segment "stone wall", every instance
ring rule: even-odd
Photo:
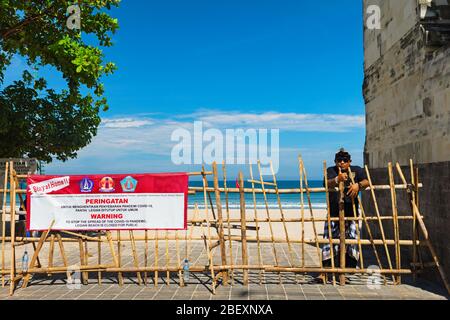
[[[435,163],[419,165],[419,182],[423,184],[423,188],[419,189],[419,210],[424,217],[424,221],[436,250],[441,263],[444,267],[447,275],[450,275],[450,248],[449,244],[450,216],[450,172],[450,162]],[[376,192],[377,201],[381,215],[388,216],[392,216],[391,194],[389,190],[381,190]],[[400,215],[412,215],[408,193],[404,190],[396,190],[398,213]],[[371,178],[374,184],[389,184],[388,171],[386,168],[370,169]],[[412,222],[404,220],[399,222],[401,239],[412,239]],[[362,202],[367,215],[375,215],[375,210],[373,205],[373,201],[369,192],[364,192]],[[412,247],[402,247],[402,266],[406,268],[410,267],[409,262],[412,262]],[[427,270],[422,276],[440,283],[440,279],[436,269],[432,268]],[[394,239],[392,222],[384,221],[383,226],[387,239]],[[427,248],[423,247],[421,251],[423,252],[423,260],[430,263],[432,259]],[[381,236],[378,224],[371,224],[372,232],[381,240]],[[402,170],[408,182],[410,182],[410,168],[402,165]],[[394,168],[395,183],[402,183],[397,173]],[[378,246],[381,257],[385,257],[384,249]],[[393,263],[395,257],[393,249],[390,252]]]
[[[426,216],[426,224],[443,265],[450,276],[450,236],[448,232],[450,225],[449,215],[450,207],[450,43],[445,43],[439,47],[429,48],[425,40],[424,32],[419,15],[418,1],[414,0],[391,1],[387,0],[364,0],[364,8],[372,4],[380,4],[382,20],[381,30],[364,30],[365,74],[363,89],[366,106],[366,138],[364,154],[365,162],[372,171],[374,183],[388,183],[387,162],[398,162],[403,166],[408,165],[410,158],[419,165],[420,178],[424,185],[420,193],[420,207],[422,214]],[[379,204],[381,212],[392,214],[389,192],[381,192],[379,196]],[[399,210],[411,214],[405,192],[399,192]],[[411,226],[406,223],[402,226],[401,234],[410,237]],[[371,206],[370,194],[364,194],[364,206]],[[405,258],[410,259],[410,250],[405,249]],[[425,275],[435,278],[436,273],[429,273]]]

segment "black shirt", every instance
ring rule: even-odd
[[[344,190],[344,208],[346,217],[354,217],[352,202],[352,198],[346,195],[352,182],[349,176],[347,181],[344,182],[345,189]],[[339,192],[329,192],[330,210],[330,215],[334,217],[339,217],[339,200],[340,196]],[[350,166],[351,171],[354,178],[355,183],[357,183],[367,179],[367,176],[364,169],[358,166]],[[335,166],[327,168],[327,179],[333,179],[338,176],[339,172],[338,168]],[[356,212],[358,216],[358,201],[357,196],[354,200]],[[325,181],[324,184],[325,187]]]

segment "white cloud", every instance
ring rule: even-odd
[[[203,130],[213,127],[219,129],[225,134],[225,129],[234,129],[238,128],[247,129],[280,129],[281,134],[288,132],[314,132],[339,133],[364,128],[364,115],[329,115],[269,112],[261,113],[252,113],[212,111],[200,111],[187,114],[178,115],[171,117],[161,117],[161,115],[147,114],[130,115],[119,117],[103,118],[97,136],[93,138],[92,143],[80,151],[77,159],[71,160],[64,164],[56,162],[48,166],[48,172],[63,172],[69,170],[79,172],[92,172],[108,170],[116,172],[121,171],[145,171],[166,168],[165,172],[181,170],[170,161],[171,150],[177,143],[170,140],[173,130],[181,128],[187,129],[194,137],[193,128],[194,121],[203,121]],[[323,159],[330,156],[330,150],[319,146],[310,150],[296,148],[300,143],[286,147],[280,147],[280,158],[282,162],[289,160],[295,167],[298,153],[302,152],[304,159]],[[193,151],[200,146],[192,145]]]
[[[120,118],[116,119],[103,119],[102,122],[101,127],[110,128],[133,128],[140,127],[153,124],[154,122],[148,119],[143,119],[123,118]]]
[[[188,116],[180,116],[181,119],[192,118],[200,121],[204,121],[207,126],[220,128],[223,127],[235,128],[233,127],[248,128],[276,128],[284,131],[305,132],[344,132],[356,128],[364,128],[365,123],[365,119],[363,115],[316,114],[294,113],[266,112],[262,113],[223,112],[223,111],[200,111]]]

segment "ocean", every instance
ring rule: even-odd
[[[279,194],[283,209],[299,209],[301,206],[300,194]],[[322,193],[311,193],[311,204],[314,209],[326,209],[326,196],[324,192]],[[188,208],[194,208],[195,203],[197,203],[199,208],[204,208],[204,194],[197,191],[195,195],[189,195],[188,200]],[[240,204],[239,193],[228,193],[228,203],[230,209],[238,209]],[[291,189],[300,188],[299,181],[294,181],[282,180],[277,182],[279,189]],[[276,194],[267,194],[268,207],[272,209],[277,209],[279,208]],[[259,209],[265,209],[264,197],[262,193],[256,193],[256,207]],[[253,195],[251,192],[245,194],[246,208],[253,208]],[[323,181],[319,180],[310,180],[307,185],[311,188],[323,187]],[[191,181],[188,185],[195,187],[202,187],[202,181]],[[236,188],[236,181],[227,181],[227,188]],[[221,192],[221,199],[222,207],[225,208],[225,194]],[[308,204],[307,196],[304,192],[304,207],[309,209]],[[251,183],[245,181],[244,186],[246,188],[252,188]],[[214,193],[211,193],[211,198],[215,206],[215,197]],[[219,180],[219,187],[223,187],[223,182]],[[268,185],[265,189],[273,189],[273,186]],[[212,182],[208,181],[208,186],[212,188]],[[260,188],[260,184],[255,184],[255,188]]]
[[[280,194],[280,197],[283,209],[300,209],[300,194]],[[313,209],[321,209],[326,208],[326,198],[325,193],[311,193],[311,202]],[[196,192],[196,195],[188,195],[188,208],[193,209],[196,202],[199,208],[204,208],[204,197],[203,192]],[[228,202],[230,210],[239,208],[240,203],[239,194],[237,193],[228,193]],[[299,181],[295,181],[281,180],[282,181],[277,181],[279,189],[290,189],[299,188]],[[276,194],[267,194],[268,207],[272,209],[279,209]],[[265,208],[264,198],[262,193],[256,193],[256,198],[257,208],[261,209]],[[245,193],[245,199],[247,208],[253,208],[253,193]],[[308,182],[310,188],[323,187],[321,180],[312,180]],[[202,187],[202,181],[190,181],[188,186],[197,187]],[[236,181],[227,181],[227,186],[230,188],[236,188]],[[221,200],[223,208],[225,208],[225,194],[221,192]],[[304,204],[306,209],[308,207],[308,203],[306,193],[304,193]],[[251,188],[251,183],[245,181],[244,186],[246,188]],[[211,193],[211,199],[215,206],[215,197],[214,193]],[[219,181],[219,187],[223,187],[223,181]],[[17,198],[16,203],[18,207],[20,205],[19,198]],[[208,181],[208,186],[212,187],[212,181]],[[255,183],[255,188],[260,188],[260,185]],[[265,187],[272,189],[273,185]],[[9,194],[7,197],[7,201],[9,201]],[[0,201],[2,197],[0,194]],[[20,187],[25,188],[25,186]]]

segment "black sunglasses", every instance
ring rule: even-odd
[[[339,162],[343,161],[345,163],[349,162],[351,160],[348,158],[338,158],[337,157],[336,162],[340,163]]]

